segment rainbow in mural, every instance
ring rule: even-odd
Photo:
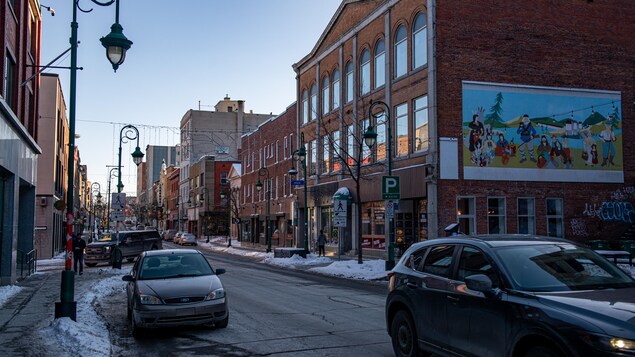
[[[463,166],[465,179],[490,180],[584,182],[605,182],[620,183],[624,182],[623,167],[621,100],[621,92],[611,91],[515,85],[464,81],[462,89],[463,117]]]

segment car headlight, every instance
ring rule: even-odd
[[[111,248],[110,246],[106,246],[104,250],[105,250],[106,253],[110,252]]]
[[[225,292],[223,288],[221,288],[213,291],[208,294],[205,299],[206,301],[224,298],[225,296]]]
[[[635,341],[621,338],[601,335],[584,332],[579,331],[580,337],[586,342],[602,350],[614,352],[635,352]]]
[[[155,296],[151,295],[140,295],[140,303],[144,305],[156,305],[163,304],[162,300]]]

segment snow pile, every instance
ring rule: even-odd
[[[336,261],[327,266],[312,268],[308,270],[323,274],[353,279],[366,280],[377,280],[385,278],[387,275],[385,268],[385,260],[365,260],[361,265],[355,260],[347,260],[345,261]]]
[[[319,265],[328,264],[332,263],[333,259],[326,257],[319,257],[314,254],[309,254],[306,259],[296,254],[289,258],[274,258],[271,252],[263,261],[263,263],[278,266],[294,268],[300,266],[312,266]]]
[[[6,286],[0,286],[0,308],[8,301],[22,290],[22,288],[14,285],[8,285]]]

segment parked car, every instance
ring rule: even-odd
[[[190,233],[186,233],[180,236],[179,243],[181,245],[192,245],[196,246],[197,244],[197,239],[195,235]]]
[[[118,245],[122,254],[122,258],[132,262],[137,255],[146,250],[157,250],[162,249],[162,242],[157,230],[139,231],[125,231],[119,232],[119,241]],[[112,258],[112,254],[117,243],[117,234],[113,232],[102,235],[102,237],[96,241],[87,245],[84,256],[85,264],[92,267],[100,263],[110,263]]]
[[[389,275],[389,289],[385,309],[387,327],[396,356],[417,356],[420,352],[480,356],[594,356],[635,355],[635,280],[614,264],[584,246],[565,240],[547,237],[506,235],[502,236],[455,237],[430,240],[414,244],[406,251]]]
[[[173,241],[174,239],[174,237],[177,232],[177,230],[173,229],[169,229],[171,230],[167,230],[165,235],[164,238],[165,241]]]
[[[174,249],[172,250],[152,251],[144,252],[139,256],[131,270],[129,275],[124,275],[122,279],[127,282],[126,290],[127,296],[127,310],[133,335],[138,335],[141,329],[150,328],[173,327],[188,325],[212,324],[219,329],[227,327],[229,319],[228,303],[224,287],[218,276],[224,273],[225,269],[213,269],[205,257],[198,251],[191,249]]]

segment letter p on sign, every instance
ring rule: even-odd
[[[398,176],[382,176],[382,200],[396,200],[400,199],[400,182]]]

